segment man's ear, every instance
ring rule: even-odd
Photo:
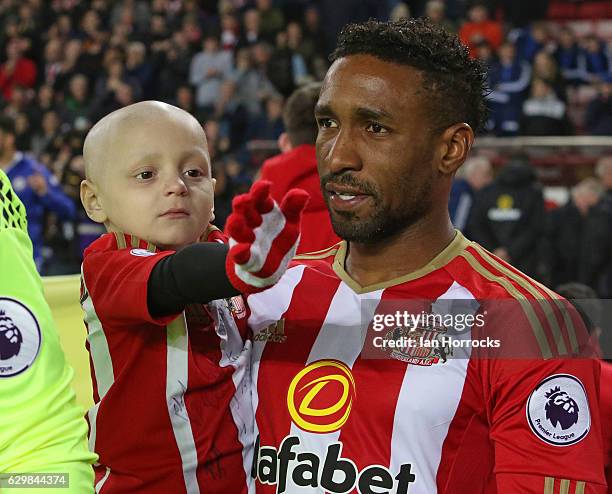
[[[97,193],[97,186],[88,180],[82,180],[80,187],[80,196],[82,204],[89,218],[98,223],[105,223],[108,218],[103,208]]]
[[[288,135],[286,132],[282,132],[277,141],[278,146],[281,152],[282,153],[286,153],[292,150],[293,149],[293,145],[292,145]]]
[[[474,141],[474,133],[471,127],[466,123],[459,123],[451,126],[444,131],[441,137],[441,154],[438,168],[439,172],[445,175],[453,175],[463,163],[467,157],[472,145]]]

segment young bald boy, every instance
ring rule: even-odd
[[[274,283],[283,272],[297,245],[299,217],[306,200],[304,193],[291,196],[278,208],[270,199],[267,186],[259,187],[237,201],[235,216],[245,216],[237,222],[247,231],[248,242],[232,241],[229,253],[222,234],[212,226],[214,187],[205,135],[199,122],[183,110],[158,102],[147,101],[125,107],[105,117],[90,130],[84,145],[86,177],[81,186],[81,200],[90,218],[105,225],[108,232],[86,249],[82,269],[82,295],[93,379],[95,405],[89,410],[90,448],[101,457],[96,469],[96,491],[105,494],[244,493],[249,489],[253,437],[248,365],[251,346],[246,333],[246,308],[238,294],[261,290]],[[217,274],[225,265],[233,285],[207,283],[207,279],[227,279]],[[256,228],[278,238],[271,245],[253,232]],[[287,224],[281,232],[271,230],[280,223]]]

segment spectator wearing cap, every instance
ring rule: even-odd
[[[216,36],[212,35],[207,35],[204,40],[203,45],[203,50],[195,55],[192,60],[189,71],[189,82],[196,87],[196,104],[199,110],[207,114],[214,112],[214,105],[219,97],[221,83],[230,77],[233,67],[232,56],[229,52],[220,50],[219,42]]]
[[[8,41],[6,49],[7,61],[0,66],[0,91],[5,101],[10,101],[13,89],[17,85],[32,89],[36,81],[37,69],[33,61],[23,56],[23,41],[19,38],[14,38]]]
[[[44,218],[47,211],[55,213],[60,220],[72,220],[75,214],[75,208],[73,203],[62,190],[56,178],[42,165],[32,158],[16,149],[16,134],[13,120],[8,117],[0,117],[0,167],[8,176],[15,191],[24,204],[28,217],[28,232],[32,241],[34,258],[38,269],[41,270],[43,265],[43,255],[42,251],[43,243]]]

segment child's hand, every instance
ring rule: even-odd
[[[254,184],[249,192],[235,197],[233,201],[233,211],[226,223],[226,232],[230,238],[230,250],[227,257],[226,270],[231,283],[240,291],[247,294],[264,290],[275,284],[285,272],[289,263],[295,254],[299,240],[301,215],[309,199],[308,193],[300,189],[292,189],[285,196],[280,206],[272,199],[269,192],[271,182],[261,181]]]

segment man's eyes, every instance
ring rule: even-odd
[[[329,118],[321,118],[319,119],[318,120],[318,124],[320,128],[334,128],[338,127],[338,123],[333,120]]]
[[[387,129],[381,125],[375,122],[371,122],[366,128],[367,131],[377,134],[383,134],[388,133],[388,129]]]

